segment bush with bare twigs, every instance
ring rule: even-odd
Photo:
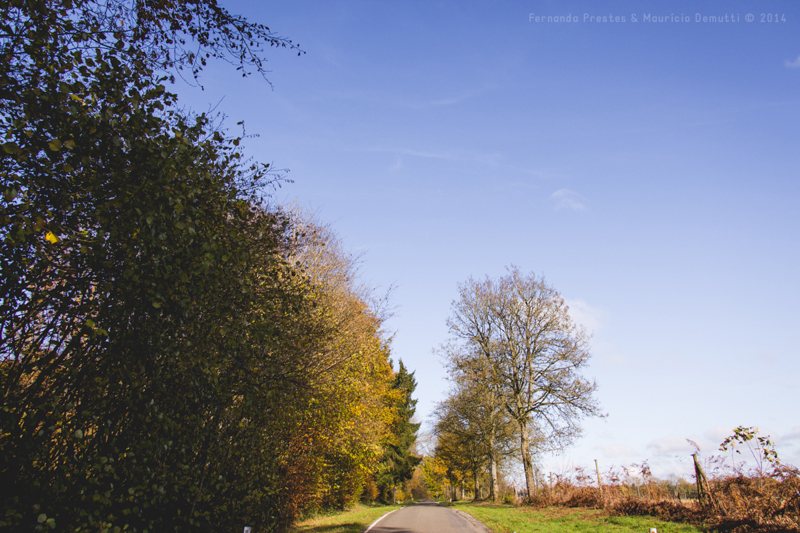
[[[707,481],[708,496],[698,500],[698,491],[682,480],[671,482],[657,479],[652,475],[646,462],[634,465],[635,469],[609,470],[601,490],[592,481],[583,468],[578,468],[570,475],[558,476],[530,499],[530,504],[538,507],[551,506],[602,508],[615,515],[650,515],[667,521],[693,523],[713,531],[736,533],[767,532],[800,533],[800,469],[780,463],[768,437],[758,437],[756,429],[739,427],[721,446],[721,451],[728,451],[737,444],[751,452],[756,461],[756,467],[745,473],[743,466],[734,461],[728,469],[715,468],[713,477]],[[725,459],[717,457],[710,459],[709,464],[718,465]],[[700,470],[698,476],[704,478],[705,474]]]
[[[712,489],[717,498],[718,512],[707,518],[706,523],[714,529],[736,533],[746,533],[758,531],[771,531],[800,532],[800,470],[790,466],[779,466],[767,476],[749,477],[743,475],[731,476],[717,481]]]

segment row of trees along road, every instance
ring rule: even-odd
[[[517,439],[519,456],[523,465],[528,493],[532,495],[536,489],[533,454],[556,450],[568,444],[580,434],[579,420],[586,416],[600,416],[600,411],[594,396],[596,384],[581,375],[589,359],[588,336],[570,317],[568,307],[559,293],[534,274],[523,275],[517,267],[510,267],[506,275],[497,279],[469,280],[459,286],[459,297],[452,305],[448,324],[452,340],[440,350],[446,362],[452,385],[449,397],[440,404],[436,413],[437,459],[455,472],[472,474],[476,490],[480,473],[489,470],[490,496],[496,500],[498,463],[509,457],[513,451],[512,442]]]
[[[298,48],[261,25],[233,16],[212,0],[0,0],[0,354],[0,528],[7,530],[116,531],[214,531],[251,526],[257,531],[282,531],[307,507],[339,505],[357,498],[368,477],[380,472],[401,437],[391,437],[408,404],[408,388],[397,387],[380,302],[359,283],[353,258],[344,253],[333,232],[307,216],[268,206],[269,191],[281,177],[266,166],[244,163],[237,138],[214,126],[211,117],[183,112],[165,84],[177,74],[196,79],[208,59],[226,59],[243,73],[264,73],[263,51],[270,47]]]

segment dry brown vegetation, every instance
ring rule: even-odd
[[[580,470],[568,478],[564,476],[537,493],[531,500],[531,504],[537,506],[555,506],[601,508],[617,515],[650,515],[667,521],[691,523],[713,531],[736,533],[765,532],[800,532],[800,470],[790,466],[777,466],[770,473],[761,475],[747,475],[740,473],[717,477],[709,482],[712,499],[702,504],[696,499],[697,493],[686,483],[670,483],[652,478],[644,465],[642,478],[635,483],[617,476],[609,476],[613,481],[604,485],[601,492],[597,487],[588,485],[588,477]]]

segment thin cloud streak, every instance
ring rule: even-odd
[[[785,62],[785,66],[789,68],[800,68],[800,55],[798,55],[798,57],[793,61],[787,59]]]
[[[493,90],[497,88],[496,84],[486,87],[465,92],[454,96],[432,101],[428,104],[435,106],[444,106],[457,104],[471,99]]]
[[[374,148],[368,148],[364,151],[371,152],[390,153],[398,155],[404,155],[425,158],[449,160],[453,160],[457,158],[452,154],[448,152],[428,152],[402,148],[381,148],[378,147]]]
[[[605,310],[591,306],[585,301],[581,299],[567,299],[566,302],[569,307],[569,313],[572,319],[578,324],[582,326],[590,333],[595,333],[599,331],[607,320],[608,314]]]
[[[556,201],[555,210],[568,209],[575,211],[584,211],[588,208],[583,204],[579,195],[570,189],[562,188],[553,193],[550,198]]]

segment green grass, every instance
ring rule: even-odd
[[[343,511],[326,515],[320,515],[301,521],[292,529],[292,533],[359,533],[375,520],[392,510],[399,509],[402,505],[386,506],[368,506],[358,503],[354,508]]]
[[[442,501],[443,505],[452,507],[470,514],[485,524],[496,533],[593,533],[597,532],[634,533],[648,533],[651,528],[656,527],[659,533],[703,533],[692,525],[667,522],[651,517],[625,517],[609,516],[606,511],[589,509],[552,507],[541,509],[505,505],[457,503],[450,504]],[[390,511],[401,508],[403,505],[385,506],[368,506],[360,504],[345,511],[316,516],[299,522],[290,532],[295,533],[360,533],[374,521]]]
[[[455,504],[455,508],[470,514],[482,522],[496,533],[578,533],[611,532],[628,533],[648,533],[654,526],[659,533],[699,533],[703,531],[687,524],[666,522],[652,517],[623,517],[611,516],[601,510],[553,507],[538,509],[527,507],[516,507],[507,505],[471,504]]]

